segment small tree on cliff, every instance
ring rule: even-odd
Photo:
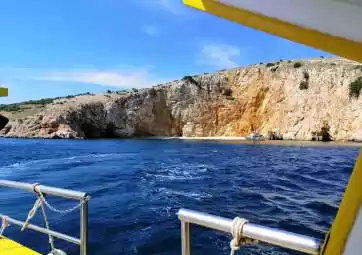
[[[199,85],[197,81],[194,79],[194,77],[187,75],[188,76],[184,76],[182,79],[183,81],[188,82],[195,85]]]
[[[298,62],[294,63],[293,67],[294,65],[294,68],[299,68],[303,65],[302,64],[301,62]]]
[[[359,77],[354,81],[349,84],[349,97],[352,98],[359,98],[361,89],[362,89],[362,77]]]

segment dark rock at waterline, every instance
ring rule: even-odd
[[[1,130],[6,126],[9,121],[9,119],[2,115],[0,115],[0,130]]]

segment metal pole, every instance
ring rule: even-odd
[[[38,185],[35,187],[39,188],[42,193],[61,197],[70,199],[79,200],[81,204],[80,209],[81,213],[80,214],[81,218],[80,223],[80,239],[69,236],[55,231],[50,230],[30,224],[26,227],[28,228],[41,233],[50,235],[64,240],[78,245],[80,246],[80,255],[87,255],[88,235],[88,201],[90,198],[87,193],[69,190],[42,185]],[[26,191],[34,192],[34,184],[31,184],[4,180],[0,180],[0,186],[12,188],[22,189]],[[24,222],[19,221],[8,217],[9,222],[22,227]]]
[[[271,244],[314,255],[318,255],[322,244],[321,240],[307,236],[296,234],[282,230],[265,227],[255,224],[251,223],[247,223],[243,228],[243,236]],[[212,215],[184,209],[180,209],[178,213],[178,218],[182,221],[199,225],[213,229],[225,232],[230,233],[231,231],[232,220]]]
[[[58,196],[71,199],[77,200],[81,200],[87,196],[87,194],[83,192],[74,191],[70,190],[52,187],[43,185],[39,185],[38,187],[41,191],[42,193],[52,195]],[[27,183],[10,181],[4,180],[0,180],[0,186],[4,186],[5,187],[22,189],[28,191],[33,192],[33,184],[29,184]]]
[[[189,255],[191,254],[190,243],[190,223],[182,221],[181,222],[181,231],[182,249],[182,255]]]
[[[81,244],[81,240],[80,239],[69,236],[55,231],[44,229],[46,228],[39,227],[35,225],[29,224],[28,226],[27,224],[27,229],[29,229],[45,234],[49,235],[49,234],[54,237],[73,243],[79,245]],[[19,221],[17,220],[6,216],[9,223],[19,226],[19,227],[23,227],[24,223],[25,222]]]
[[[311,237],[297,234],[290,232],[277,229],[270,228],[251,223],[247,223],[243,229],[243,235],[250,238],[282,247],[302,252],[309,254],[318,255],[322,244],[321,240]]]
[[[88,238],[88,201],[87,199],[83,199],[85,200],[81,201],[80,215],[81,219],[80,230],[80,237],[81,241],[80,248],[80,255],[85,255],[87,254]]]
[[[225,232],[230,233],[231,229],[232,220],[225,218],[208,214],[191,210],[185,209],[180,209],[178,212],[178,218],[182,221],[183,221],[203,226],[209,228]]]

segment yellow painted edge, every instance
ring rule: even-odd
[[[42,255],[30,249],[25,247],[20,244],[5,237],[1,236],[0,237],[0,254],[3,255]]]
[[[233,7],[214,0],[183,0],[184,4],[189,6],[215,15],[235,22],[250,27],[272,34],[300,43],[332,53],[343,57],[362,62],[362,44],[353,41],[323,33],[318,31],[302,27],[257,13],[246,10]]]
[[[328,255],[339,255],[343,253],[349,234],[352,229],[354,223],[359,212],[359,208],[361,207],[362,203],[362,150],[358,157],[352,174],[347,187],[342,201],[339,208],[338,212],[331,229],[329,234],[330,235],[326,237],[326,241],[324,249],[321,254]]]
[[[8,89],[6,88],[0,87],[0,97],[7,97],[8,95]]]

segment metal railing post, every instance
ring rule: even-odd
[[[53,187],[37,184],[36,185],[27,183],[4,180],[0,180],[0,187],[4,187],[20,189],[31,192],[34,192],[35,187],[38,189],[37,192],[40,192],[45,195],[50,195],[59,196],[68,199],[78,200],[80,203],[80,238],[75,238],[68,235],[30,224],[26,227],[35,231],[41,233],[50,235],[78,245],[80,246],[80,255],[87,255],[88,243],[88,202],[90,198],[87,193]],[[77,204],[77,206],[67,210],[58,210],[48,204],[48,202],[44,200],[45,205],[49,207],[50,210],[57,212],[64,213],[68,213],[73,211],[79,208]],[[6,216],[7,217],[9,222],[22,227],[24,223],[15,219]],[[0,214],[0,216],[5,216],[5,215]]]
[[[80,235],[81,244],[80,249],[80,255],[87,255],[88,241],[88,199],[85,197],[83,201],[81,201],[80,216],[81,216]]]
[[[55,237],[77,245],[79,245],[81,244],[81,240],[62,233],[46,229],[47,228],[40,227],[32,224],[28,224],[26,228],[43,234],[50,235],[53,237]],[[25,222],[17,220],[7,216],[3,215],[0,214],[0,216],[4,216],[7,217],[8,222],[11,224],[19,226],[20,228],[24,226]]]
[[[183,221],[181,221],[181,230],[182,248],[182,255],[190,255],[191,252],[190,247],[190,223]]]

